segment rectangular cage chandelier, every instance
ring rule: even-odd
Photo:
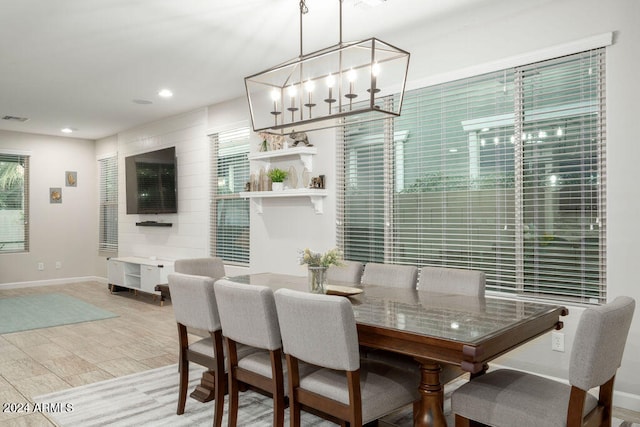
[[[340,4],[340,43],[306,55],[302,53],[302,16],[308,11],[303,0],[300,4],[300,55],[296,58],[245,78],[245,84],[253,128],[255,132],[262,131],[287,134],[297,131],[309,131],[338,126],[342,117],[357,115],[359,121],[367,121],[400,115],[405,86],[410,53],[375,38],[346,43],[342,43],[342,0],[338,0]]]

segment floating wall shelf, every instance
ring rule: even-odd
[[[267,191],[245,192],[241,192],[240,196],[244,198],[250,198],[255,204],[257,213],[263,213],[262,202],[262,198],[275,198],[298,197],[309,197],[314,207],[315,213],[319,214],[323,214],[323,200],[327,195],[327,191],[323,189],[308,189],[305,188],[301,189],[289,189],[281,191]]]
[[[265,164],[268,169],[271,159],[279,158],[278,159],[289,157],[299,157],[305,168],[309,171],[313,171],[313,155],[317,154],[317,147],[305,147],[296,147],[284,149],[262,152],[254,153],[249,155],[247,159],[254,161],[259,161]]]

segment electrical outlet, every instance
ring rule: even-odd
[[[38,262],[37,267],[37,268],[39,271],[43,271],[45,267],[43,262]]]
[[[552,350],[555,351],[564,352],[565,350],[564,333],[560,332],[552,332],[551,336],[552,342]]]
[[[57,269],[61,269],[62,266],[61,261],[57,261],[55,265],[56,270]]]

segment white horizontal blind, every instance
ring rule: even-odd
[[[0,152],[0,253],[29,252],[29,156],[23,155],[5,154]]]
[[[102,159],[98,159],[100,175],[99,180],[100,206],[99,225],[100,223],[99,236],[99,252],[116,253],[118,249],[118,162],[117,155],[113,155]]]
[[[211,154],[212,174],[211,186],[213,202],[211,211],[210,238],[211,255],[222,258],[226,263],[244,265],[249,264],[249,241],[250,237],[249,212],[249,200],[240,198],[239,192],[243,191],[245,185],[249,180],[249,127],[243,127],[236,129],[217,133],[211,136],[212,146]]]
[[[592,51],[527,66],[520,69],[521,115],[522,184],[521,189],[523,236],[522,242],[523,256],[519,261],[523,270],[522,292],[537,295],[561,295],[585,301],[605,299],[605,251],[600,243],[604,241],[605,164],[604,153],[604,124],[606,120],[604,82],[605,72],[604,51]]]
[[[347,119],[343,132],[343,198],[338,199],[338,238],[347,259],[475,269],[487,272],[488,289],[584,301],[605,299],[604,200],[604,50],[598,50],[407,92],[401,117],[380,122],[350,125]]]

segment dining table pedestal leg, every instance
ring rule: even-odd
[[[215,375],[213,371],[207,369],[202,375],[201,382],[194,390],[190,395],[190,397],[198,401],[203,403],[211,401],[215,399]]]
[[[419,427],[433,426],[440,427],[446,427],[447,423],[443,411],[444,393],[442,385],[440,383],[440,378],[441,366],[436,362],[425,359],[415,359],[421,364],[421,380],[419,388],[420,397],[420,401],[418,405],[418,410],[414,415],[414,426]]]

